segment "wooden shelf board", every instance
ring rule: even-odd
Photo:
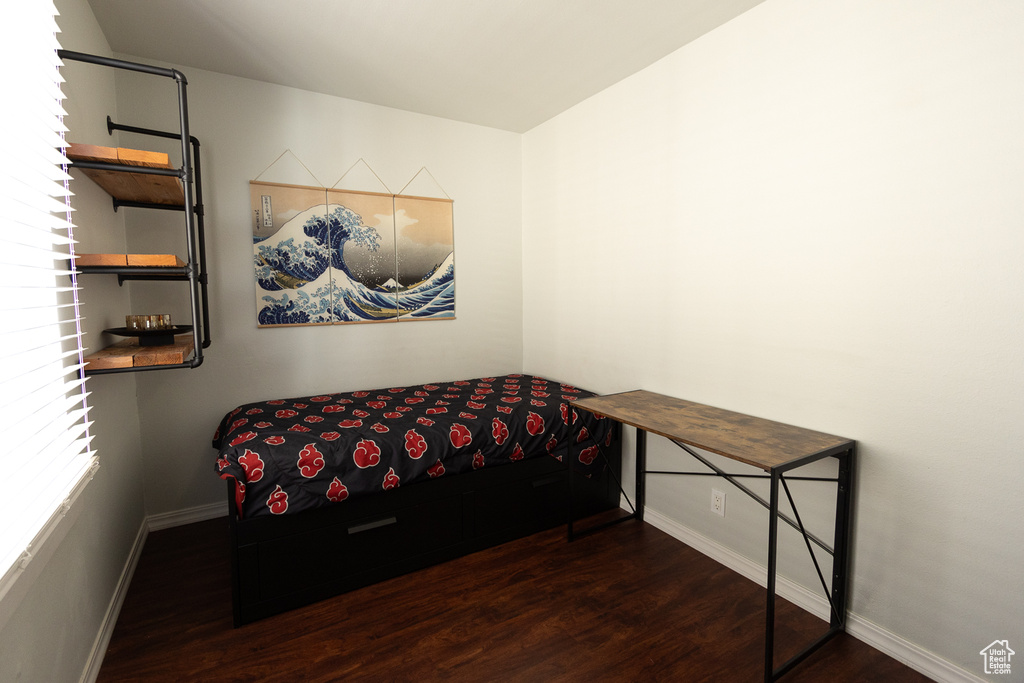
[[[182,267],[187,264],[174,254],[76,254],[76,266],[92,266],[125,267],[129,266],[174,267]]]
[[[92,169],[80,169],[113,197],[118,200],[180,206],[184,206],[184,194],[180,181],[177,177]],[[73,143],[66,149],[66,156],[73,161],[113,163],[143,167],[172,169],[168,155],[164,153]]]
[[[86,357],[86,373],[93,370],[183,364],[194,351],[194,340],[191,334],[176,336],[174,344],[162,346],[140,346],[136,338],[125,339]]]

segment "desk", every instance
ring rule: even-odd
[[[643,520],[646,475],[653,474],[707,475],[722,477],[769,510],[765,652],[765,681],[775,681],[845,628],[855,441],[844,438],[645,391],[637,391],[586,398],[573,402],[574,409],[588,411],[636,428],[636,484],[634,513],[610,523],[616,523],[630,519]],[[778,668],[774,667],[774,627],[778,524],[780,520],[796,529],[804,539],[832,612],[828,631]],[[837,459],[839,467],[836,478],[799,477],[836,483],[836,511],[833,547],[806,531],[787,484],[785,473],[829,456]],[[648,432],[667,438],[709,468],[712,472],[667,472],[646,470],[646,436]],[[763,475],[730,474],[717,467],[693,448],[709,451],[763,470]],[[770,494],[767,502],[739,481],[743,477],[770,478]],[[813,542],[832,556],[831,586],[827,585],[811,546]],[[573,461],[580,456],[572,451],[577,446],[584,452],[584,443],[571,446],[567,459],[570,499],[573,494]],[[794,520],[779,511],[780,485],[794,511]],[[568,526],[569,541],[579,535],[570,516]],[[601,525],[583,533],[599,530]]]

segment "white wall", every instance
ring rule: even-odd
[[[131,375],[93,378],[89,381],[93,442],[102,466],[65,519],[42,548],[34,549],[36,556],[0,605],[0,681],[77,681],[86,666],[121,575],[144,520],[141,472],[139,418],[135,398],[135,381]],[[67,140],[106,144],[105,116],[115,113],[115,84],[113,71],[70,61],[62,70],[65,80]],[[123,219],[112,211],[110,197],[76,172],[71,185],[79,253],[125,251]],[[92,349],[98,348],[103,328],[122,325],[129,295],[109,276],[83,276],[80,280],[86,344]],[[85,0],[57,0],[60,42],[66,49],[107,55],[111,52]]]
[[[956,0],[848,1],[772,0],[524,135],[524,369],[559,376],[604,393],[643,388],[854,438],[859,446],[851,610],[857,615],[974,674],[982,674],[980,650],[996,638],[1024,645],[1024,525],[1022,512],[1024,420],[1024,268],[1024,209],[1020,200],[1024,179],[1024,5],[1010,0],[969,3]],[[764,513],[730,488],[725,520],[710,514],[708,480],[649,478],[649,507],[764,564]],[[787,540],[785,573],[813,587],[800,547]],[[655,464],[679,461],[682,452],[657,438],[650,446]],[[821,508],[831,493],[811,494],[810,509]]]
[[[852,595],[852,612],[970,672],[980,673],[980,649],[996,638],[1024,643],[1021,444],[1024,373],[1018,345],[1024,331],[1021,298],[1023,139],[1023,10],[1017,2],[772,0],[524,136],[188,69],[192,131],[203,143],[214,343],[200,369],[90,379],[102,469],[83,496],[75,525],[29,586],[0,632],[0,679],[70,680],[81,672],[143,516],[222,502],[208,442],[221,415],[242,401],[526,369],[608,392],[641,387],[855,438],[860,443]],[[330,185],[362,156],[394,191],[426,165],[456,203],[457,321],[256,330],[246,184],[289,147],[323,181]],[[762,513],[730,490],[727,518],[710,516],[708,482],[650,480],[650,508],[763,562]],[[112,214],[106,199],[76,180],[80,250],[174,251],[175,217],[135,209]],[[83,282],[91,345],[125,313],[169,309],[163,286],[140,282],[122,288],[102,279]],[[72,138],[102,144],[109,139],[96,123],[115,108],[110,75],[68,67]],[[173,127],[173,87],[158,80],[118,73],[116,120],[143,126]],[[85,0],[58,0],[65,48],[108,53]],[[809,571],[789,538],[783,570],[808,585]],[[295,164],[272,169],[264,179],[307,184]],[[652,461],[676,461],[676,448],[652,439]],[[811,513],[827,507],[827,494],[808,494]]]
[[[152,372],[137,377],[146,473],[146,509],[150,515],[220,502],[226,498],[223,483],[216,477],[211,439],[221,416],[239,404],[260,399],[407,384],[518,371],[522,364],[521,151],[519,135],[193,69],[182,69],[188,79],[191,131],[200,141],[204,181],[213,341],[199,369]],[[315,186],[316,181],[289,156],[260,176],[288,148],[321,183],[331,186],[362,157],[392,192],[400,191],[424,166],[454,203],[456,278],[456,319],[443,321],[257,329],[248,182],[257,179]],[[118,76],[119,115],[124,123],[168,130],[177,128],[174,82],[125,72]],[[173,251],[184,254],[178,238],[180,215],[129,208],[127,218],[130,252]],[[132,290],[134,312],[169,312],[181,320],[188,310],[170,303],[167,284],[136,283]],[[382,191],[360,165],[342,186]],[[443,196],[425,173],[408,192]],[[124,134],[125,144],[151,144]]]

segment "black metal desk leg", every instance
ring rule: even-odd
[[[635,460],[636,464],[635,481],[635,503],[636,507],[635,516],[637,520],[642,522],[644,517],[645,495],[646,455],[646,431],[637,427],[636,432],[636,456]]]
[[[767,683],[771,683],[774,679],[774,636],[775,614],[775,600],[777,561],[777,544],[779,489],[780,473],[773,469],[771,475],[769,510],[769,525],[768,546],[767,589],[765,644],[765,674],[764,679]]]
[[[852,520],[852,493],[854,462],[854,447],[836,457],[839,463],[836,507],[833,564],[832,595],[835,609],[831,619],[831,626],[845,629],[849,565],[849,549]]]
[[[567,540],[570,542],[574,540],[574,531],[573,527],[574,519],[574,501],[573,462],[572,448],[576,438],[573,416],[574,409],[571,403],[566,403],[568,426],[568,440],[566,445],[565,460],[568,491],[567,502]]]

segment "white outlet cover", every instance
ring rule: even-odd
[[[716,514],[725,517],[725,505],[726,497],[725,493],[715,489],[712,489],[711,506],[711,510]]]

